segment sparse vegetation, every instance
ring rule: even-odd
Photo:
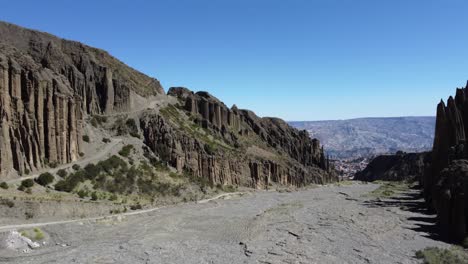
[[[13,208],[15,205],[13,201],[9,199],[0,199],[0,205],[4,205],[10,208]]]
[[[9,186],[6,182],[2,182],[1,184],[0,182],[0,188],[4,189],[8,189],[9,187]]]
[[[94,115],[90,118],[90,123],[93,127],[97,127],[102,124],[107,122],[107,117],[104,116]]]
[[[83,135],[82,137],[83,141],[87,142],[88,144],[90,141],[90,139],[88,135]]]
[[[458,247],[453,246],[453,247],[447,249],[443,249],[434,247],[430,247],[416,252],[416,258],[423,260],[423,263],[428,264],[450,264],[454,263],[461,264],[468,264],[468,253],[462,249]]]
[[[405,182],[389,182],[378,181],[374,182],[382,184],[375,190],[369,193],[368,195],[374,197],[381,197],[383,198],[392,196],[399,192],[405,191],[409,188],[409,184]]]
[[[48,185],[54,181],[54,176],[48,172],[47,172],[40,174],[40,175],[36,180],[37,183],[43,186],[47,186]]]

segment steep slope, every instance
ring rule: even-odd
[[[326,148],[328,154],[335,158],[346,159],[371,156],[399,151],[412,152],[418,152],[430,150],[432,145],[435,122],[435,117],[393,117],[391,118],[363,118],[344,120],[318,121],[310,121],[290,122],[291,125],[299,129],[306,129],[314,137],[318,138]]]
[[[442,100],[437,107],[437,112],[435,136],[432,152],[432,161],[430,170],[428,170],[423,179],[424,195],[428,203],[437,213],[442,236],[453,241],[460,242],[468,236],[468,150],[466,143],[468,132],[468,85],[464,88],[457,89],[455,99],[451,95],[445,104]]]
[[[274,183],[299,186],[311,183],[324,183],[336,180],[318,140],[311,140],[306,131],[298,131],[280,119],[259,117],[249,110],[240,110],[236,107],[228,108],[220,101],[206,92],[194,93],[184,88],[171,88],[166,96],[158,81],[132,69],[103,51],[76,42],[63,40],[48,34],[26,29],[5,23],[0,23],[0,115],[1,119],[0,148],[0,176],[16,171],[21,174],[41,168],[74,161],[87,154],[82,146],[82,129],[91,119],[110,117],[116,124],[99,127],[102,133],[107,133],[109,137],[116,134],[126,136],[142,137],[144,142],[155,154],[156,162],[170,165],[179,173],[207,180],[212,184],[230,184],[266,188]],[[131,124],[130,130],[125,124]]]
[[[61,164],[77,160],[81,151],[81,129],[85,114],[99,114],[131,110],[139,97],[145,97],[165,93],[157,80],[146,76],[130,68],[103,51],[72,41],[63,40],[49,34],[22,28],[11,24],[0,22],[0,124],[1,128],[0,139],[0,175],[4,175],[13,169],[21,174],[41,168],[46,164]]]

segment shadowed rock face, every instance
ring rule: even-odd
[[[438,215],[441,233],[445,238],[459,242],[463,238],[467,236],[468,218],[466,217],[468,213],[468,201],[465,194],[467,193],[466,185],[468,174],[466,135],[468,135],[468,115],[467,87],[461,89],[457,89],[455,98],[450,97],[447,102],[447,106],[442,100],[437,107],[436,128],[433,148],[432,153],[432,160],[431,167],[423,177],[424,195],[426,200],[431,208],[435,209]]]
[[[413,181],[420,180],[423,176],[426,170],[430,165],[430,152],[425,152],[423,153],[398,153],[394,155],[384,155],[378,156],[372,160],[364,170],[356,173],[354,180],[369,181],[381,180],[390,181],[399,181],[406,180]]]
[[[165,93],[157,80],[144,75],[128,67],[104,51],[89,47],[80,43],[61,39],[49,34],[22,28],[11,24],[0,22],[0,170],[0,176],[14,169],[21,173],[41,168],[47,163],[61,164],[76,160],[81,149],[81,131],[84,114],[110,113],[130,110],[132,106],[132,97],[148,96]]]

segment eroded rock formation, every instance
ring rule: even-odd
[[[141,120],[141,126],[144,132],[146,144],[161,157],[165,157],[179,172],[186,171],[198,177],[206,177],[214,184],[233,184],[265,188],[274,183],[297,186],[301,186],[312,183],[325,183],[335,181],[336,177],[329,169],[328,162],[318,141],[310,138],[307,132],[294,129],[282,120],[274,118],[260,118],[250,111],[238,109],[234,106],[230,109],[216,98],[205,92],[194,93],[185,88],[170,88],[168,94],[180,98],[180,110],[175,107],[161,110],[162,115],[154,114],[147,114]]]
[[[47,164],[60,164],[76,160],[81,150],[81,130],[85,114],[100,114],[127,111],[133,108],[132,102],[135,97],[159,94],[164,92],[157,80],[146,76],[128,67],[105,52],[76,42],[61,39],[46,33],[25,29],[11,24],[0,22],[0,141],[0,176],[5,175],[13,169],[22,173],[40,168]]]
[[[251,111],[239,109],[235,106],[229,108],[218,99],[206,92],[193,92],[185,88],[171,88],[168,93],[171,98],[165,95],[158,81],[132,69],[103,51],[75,42],[61,39],[51,35],[0,22],[0,126],[0,177],[13,170],[22,173],[35,170],[50,164],[62,164],[76,160],[83,148],[81,131],[88,115],[98,114],[103,115],[130,112],[138,116],[145,143],[156,153],[160,161],[173,166],[177,171],[207,180],[214,184],[228,184],[266,188],[274,183],[297,186],[302,186],[311,183],[326,183],[336,180],[318,140],[311,140],[307,132],[294,129],[282,120],[275,118],[260,118]],[[145,109],[145,99],[154,96],[167,99],[162,109]]]
[[[467,85],[465,88],[457,89],[455,98],[450,97],[447,102],[447,106],[442,100],[437,107],[436,128],[433,148],[432,153],[432,161],[431,166],[424,176],[423,181],[425,199],[430,207],[436,210],[438,217],[442,236],[447,239],[459,242],[464,238],[468,236],[467,230],[468,224],[468,201],[466,197],[468,176],[468,166],[467,162],[468,158],[468,149],[466,145],[466,135],[468,135],[468,102]]]

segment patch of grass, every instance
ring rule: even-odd
[[[453,246],[453,247],[447,249],[443,249],[434,247],[429,247],[422,250],[416,252],[416,258],[423,260],[423,263],[428,264],[450,264],[454,263],[461,264],[468,264],[468,253],[462,249],[458,247]]]
[[[377,183],[381,184],[377,189],[367,194],[367,196],[369,196],[379,198],[384,198],[394,196],[396,193],[405,191],[409,189],[409,183],[403,182],[391,182],[378,181],[374,182]]]
[[[352,181],[347,180],[343,181],[337,182],[334,184],[337,186],[347,186],[352,185],[356,182]]]
[[[40,240],[44,239],[45,236],[41,229],[37,228],[33,228],[35,229],[33,230],[35,234],[34,237],[35,240]]]

